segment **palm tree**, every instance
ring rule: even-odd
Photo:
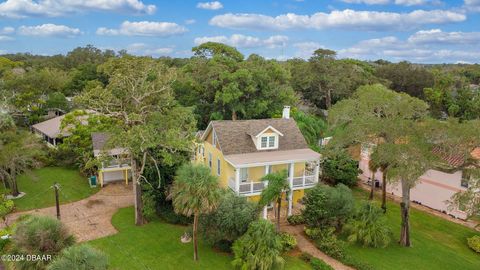
[[[19,131],[14,128],[0,133],[0,179],[3,180],[5,187],[10,187],[12,196],[18,196],[19,190],[16,179],[16,176],[26,171],[39,165],[38,157],[42,154],[42,147],[37,138],[33,135],[26,131]]]
[[[381,171],[382,175],[382,202],[381,209],[382,207],[384,213],[386,213],[387,209],[386,204],[386,194],[387,176],[387,172],[389,165],[387,161],[381,160],[381,158],[378,153],[379,152],[373,152],[371,156],[371,159],[369,163],[369,167],[372,172],[373,172],[372,176],[372,180],[375,172],[379,169]],[[372,183],[372,188],[370,196],[370,199],[373,199],[373,185]]]
[[[221,197],[221,190],[218,185],[218,178],[212,175],[209,168],[203,165],[185,164],[177,170],[176,176],[169,197],[173,199],[173,206],[176,213],[185,215],[186,216],[194,216],[193,230],[194,260],[198,260],[197,237],[198,217],[202,214],[208,214],[215,210]]]
[[[278,233],[280,230],[280,214],[282,197],[284,193],[288,196],[291,191],[290,188],[289,183],[287,179],[287,170],[281,170],[283,171],[268,174],[263,177],[261,181],[268,181],[268,185],[264,188],[261,194],[261,198],[259,203],[261,206],[265,206],[272,202],[276,202],[277,209],[276,214],[276,218],[277,220],[276,225],[276,229]]]

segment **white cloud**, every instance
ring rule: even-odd
[[[265,39],[262,39],[257,37],[249,36],[238,34],[234,34],[229,37],[225,36],[221,36],[201,37],[195,38],[194,42],[197,46],[208,41],[222,43],[229,45],[239,48],[245,48],[264,47],[273,48],[285,46],[289,37],[280,35],[271,36]]]
[[[196,20],[194,19],[187,19],[189,20],[185,20],[185,24],[189,25],[197,23],[196,22]]]
[[[469,11],[480,12],[480,0],[464,0],[464,5],[468,12]]]
[[[358,11],[347,9],[342,11],[336,10],[327,13],[319,12],[312,15],[299,15],[292,13],[283,14],[275,17],[259,14],[235,14],[229,13],[213,17],[210,21],[210,24],[219,27],[235,29],[249,29],[253,30],[257,29],[274,30],[303,29],[315,29],[338,28],[350,30],[372,30],[376,31],[389,30],[406,30],[429,24],[440,24],[466,21],[466,15],[458,12],[443,10],[417,10],[407,13],[386,12],[372,11]]]
[[[156,5],[147,5],[139,0],[40,0],[36,1],[32,0],[7,0],[7,1],[0,3],[0,17],[15,18],[21,18],[35,16],[42,16],[51,17],[64,16],[71,13],[76,13],[84,11],[107,11],[126,12],[138,14],[153,14],[156,10]]]
[[[425,30],[419,31],[415,33],[408,38],[408,41],[412,43],[423,44],[478,44],[480,41],[480,32],[444,32],[439,29],[433,29],[431,30]]]
[[[4,27],[0,29],[0,34],[11,34],[15,32],[15,28],[11,27]]]
[[[324,48],[325,47],[316,42],[310,42],[312,41],[308,42],[304,42],[294,43],[293,46],[298,49],[297,50],[295,53],[295,57],[304,58],[310,58],[313,54],[314,51],[320,48]]]
[[[393,36],[364,40],[347,49],[343,49],[338,52],[340,57],[354,58],[370,60],[382,58],[386,58],[396,60],[406,60],[420,62],[442,63],[445,62],[454,63],[459,61],[474,62],[480,62],[480,53],[475,47],[480,40],[480,34],[477,32],[444,32],[437,29],[431,30],[423,30],[415,33],[405,40],[401,40]],[[446,44],[459,44],[465,46],[452,49],[443,49],[441,46]]]
[[[144,43],[135,43],[131,44],[126,48],[127,52],[135,55],[148,56],[162,56],[169,55],[173,53],[174,49],[173,47],[155,47],[148,45]]]
[[[200,2],[197,4],[197,8],[211,10],[218,10],[223,8],[223,6],[221,2],[217,1],[212,1],[214,2]]]
[[[0,36],[0,42],[3,41],[10,41],[15,39],[9,36],[1,35]]]
[[[165,37],[182,34],[188,31],[186,28],[175,23],[169,22],[161,22],[145,21],[135,22],[125,21],[121,24],[119,29],[111,29],[103,27],[98,28],[96,32],[99,35],[115,35],[138,36],[150,36]]]
[[[58,25],[48,23],[50,24],[45,24],[34,26],[22,26],[18,28],[18,32],[20,35],[31,36],[40,36],[44,37],[49,36],[66,37],[70,37],[77,36],[83,33],[77,28],[73,28],[63,25]]]

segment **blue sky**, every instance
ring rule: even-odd
[[[234,46],[245,54],[256,53],[268,58],[284,59],[295,57],[308,58],[314,50],[321,47],[336,50],[341,58],[348,57],[369,60],[382,58],[394,61],[406,60],[423,63],[455,63],[459,62],[480,63],[480,0],[325,0],[293,0],[273,1],[267,0],[211,1],[91,0],[0,0],[0,53],[26,52],[49,55],[67,52],[76,47],[90,44],[103,49],[126,50],[133,54],[159,56],[190,57],[192,47],[206,41],[218,41]]]

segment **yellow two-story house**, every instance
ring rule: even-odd
[[[290,187],[292,191],[287,199],[288,203],[288,214],[292,214],[292,208],[304,194],[304,189],[312,187],[318,183],[319,175],[320,154],[309,148],[294,119],[290,119],[290,109],[287,105],[284,109],[282,118],[274,119],[240,120],[227,120],[211,121],[206,130],[197,134],[200,141],[196,154],[195,160],[202,163],[211,168],[212,174],[218,176],[222,187],[229,188],[239,195],[248,197],[252,200],[258,200],[262,191],[268,183],[261,181],[262,177],[269,173],[283,170],[287,170]],[[268,211],[264,208],[264,217]]]

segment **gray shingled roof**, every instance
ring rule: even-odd
[[[288,150],[309,148],[294,119],[285,119],[281,118],[279,119],[238,120],[234,121],[230,120],[212,121],[211,124],[216,133],[222,151],[224,155],[242,154],[246,153],[283,151]],[[257,132],[255,135],[269,126],[271,126],[283,134],[285,136],[279,136],[279,148],[274,150],[257,150],[250,134]]]

